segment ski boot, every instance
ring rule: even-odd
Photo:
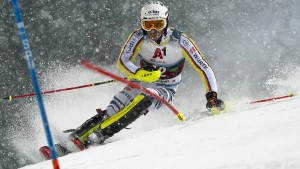
[[[76,142],[73,141],[76,145],[81,150],[88,148],[89,146],[102,144],[106,139],[112,136],[129,125],[143,114],[147,113],[148,111],[147,109],[150,107],[154,99],[150,96],[142,94],[140,94],[130,103],[117,113],[111,117],[107,115],[106,110],[102,111],[101,109],[97,109],[98,114],[94,116],[88,120],[70,134],[72,140],[76,139]],[[76,144],[79,143],[79,147],[78,144]]]

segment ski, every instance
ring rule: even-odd
[[[39,148],[39,152],[43,159],[46,160],[51,160],[50,149],[48,146],[44,146]]]
[[[60,144],[55,144],[56,154],[57,157],[61,157],[69,154],[73,152],[64,146]],[[49,147],[47,146],[43,146],[39,148],[39,152],[40,154],[44,160],[51,160],[51,156],[50,152],[51,152]]]
[[[98,109],[97,114],[89,119],[76,129],[68,129],[63,131],[63,133],[72,133],[68,136],[69,142],[65,144],[72,150],[76,151],[81,151],[88,148],[90,146],[97,145],[101,145],[106,139],[110,137],[124,128],[124,129],[135,120],[141,116],[141,115],[146,113],[148,108],[152,102],[149,102],[152,98],[143,94],[140,94],[125,107],[117,113],[111,117],[107,116],[104,116],[103,111]],[[60,157],[72,152],[60,144],[55,144],[55,148],[57,152],[57,156]],[[46,160],[50,159],[49,148],[44,146],[39,149],[40,152]],[[92,134],[94,134],[90,138],[88,137]]]

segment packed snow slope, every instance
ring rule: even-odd
[[[183,169],[181,168],[193,169],[294,169],[300,168],[300,97],[296,96],[295,97],[267,103],[248,105],[243,108],[237,108],[236,105],[231,104],[231,111],[217,116],[202,116],[204,112],[195,112],[186,114],[187,121],[181,124],[172,125],[125,136],[128,131],[124,131],[118,139],[108,140],[103,146],[93,147],[84,151],[59,158],[60,168],[67,169],[82,169],[86,168],[91,169],[114,169],[118,168],[127,169]],[[41,163],[24,167],[24,169],[41,169],[52,168],[51,161],[41,162]],[[138,120],[144,121],[148,115]]]
[[[279,132],[276,138],[270,134],[276,130],[262,131],[264,138],[260,135],[251,135],[248,130],[255,130],[256,119],[245,121],[239,118],[251,116],[263,119],[262,124],[271,125],[272,119],[278,116],[283,119],[289,118],[290,112],[280,112],[256,110],[252,112],[244,112],[249,101],[288,94],[290,92],[300,90],[300,39],[299,0],[235,0],[202,0],[191,0],[186,1],[163,0],[170,10],[170,26],[178,28],[193,39],[213,69],[217,79],[219,98],[233,105],[232,111],[222,116],[200,118],[199,114],[205,110],[205,90],[199,74],[186,62],[182,80],[172,104],[185,116],[194,116],[194,120],[180,124],[170,111],[166,109],[149,113],[131,125],[131,129],[122,131],[106,142],[105,146],[78,153],[78,160],[69,162],[75,164],[81,162],[85,165],[94,164],[85,158],[85,153],[96,150],[96,155],[90,155],[89,159],[95,157],[101,165],[96,164],[94,168],[109,168],[128,160],[132,167],[145,168],[137,165],[139,161],[152,168],[159,168],[158,159],[168,163],[168,167],[184,165],[188,168],[198,167],[210,168],[203,163],[221,167],[233,165],[235,160],[246,166],[250,164],[256,168],[260,165],[272,168],[292,168],[292,164],[282,164],[287,154],[281,153],[280,147],[261,146],[268,142],[270,146],[278,142],[299,149],[292,144],[284,142],[287,134]],[[79,64],[78,60],[84,59],[110,70],[115,73],[120,73],[116,68],[117,57],[131,32],[139,28],[139,17],[140,9],[147,0],[138,1],[134,0],[120,1],[45,0],[37,1],[20,1],[24,22],[34,57],[37,72],[42,91],[53,90],[99,82],[111,79],[85,69]],[[0,168],[11,169],[41,162],[38,158],[38,147],[47,144],[40,114],[35,97],[27,97],[0,104]],[[94,115],[96,107],[105,109],[113,96],[125,86],[119,83],[104,85],[52,94],[44,95],[45,106],[55,144],[66,138],[62,130],[75,128]],[[25,94],[33,92],[27,66],[25,62],[10,3],[3,0],[0,15],[0,91],[2,97]],[[70,168],[65,160],[77,155],[59,159],[63,168]],[[273,150],[283,156],[280,160],[272,162],[275,157]],[[247,158],[253,152],[241,151],[245,148],[256,152],[252,154],[255,158]],[[136,155],[129,159],[123,152]],[[173,162],[165,156],[160,151],[168,153]],[[290,103],[279,108],[287,108],[295,105]],[[272,153],[272,156],[259,157],[256,153],[264,155]],[[255,159],[268,161],[261,163],[255,163]],[[252,149],[248,144],[257,145],[257,149]],[[226,150],[231,151],[231,156],[227,156]],[[226,134],[231,144],[227,145]],[[274,122],[280,128],[282,123]],[[235,152],[239,146],[241,150],[239,153]],[[263,116],[253,116],[260,112]],[[122,164],[119,168],[125,168],[126,164]],[[250,141],[245,139],[257,136]],[[136,152],[135,148],[144,153]],[[157,142],[163,145],[157,147]],[[288,129],[282,128],[289,134]],[[243,134],[246,138],[239,138]],[[85,168],[80,165],[76,168]],[[189,160],[196,161],[191,164]],[[147,161],[142,157],[148,157]]]

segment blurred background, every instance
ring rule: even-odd
[[[300,0],[285,0],[197,0],[177,1],[166,0],[162,2],[169,6],[170,18],[170,25],[179,29],[191,37],[202,51],[216,74],[219,91],[219,97],[228,102],[246,102],[252,99],[259,99],[288,93],[299,89],[300,61]],[[143,4],[149,1],[119,0],[112,1],[102,0],[91,0],[87,1],[75,0],[42,0],[36,1],[28,0],[19,2],[41,87],[43,91],[76,86],[92,83],[109,79],[85,69],[80,64],[80,60],[84,59],[117,73],[115,64],[120,51],[125,41],[132,31],[139,28],[139,20],[140,10]],[[37,155],[38,144],[46,144],[35,97],[29,97],[15,100],[11,102],[5,101],[0,102],[0,168],[16,168],[39,162]],[[0,93],[2,98],[12,95],[19,95],[33,92],[26,61],[23,57],[23,52],[10,2],[1,0],[0,5]],[[59,139],[59,132],[68,127],[75,127],[95,113],[94,108],[105,107],[115,92],[122,88],[122,84],[115,84],[48,95],[44,97],[49,118],[54,127],[55,139]],[[180,103],[178,107],[186,111],[196,112],[205,109],[205,91],[200,76],[186,63],[182,85],[179,89],[175,103]],[[160,118],[170,118],[169,112],[165,115],[152,117],[153,119]],[[170,125],[176,122],[170,121]]]

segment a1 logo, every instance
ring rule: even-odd
[[[154,53],[152,58],[155,58],[160,57],[158,58],[163,59],[163,56],[166,56],[166,47],[162,48],[164,49],[156,48],[156,49]]]

